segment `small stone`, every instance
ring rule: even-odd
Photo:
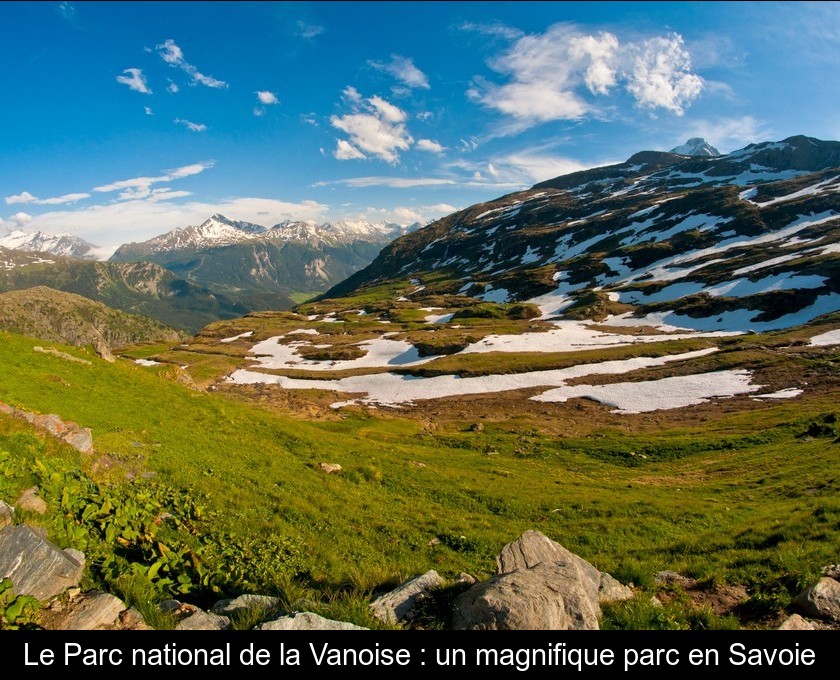
[[[47,503],[39,496],[37,487],[30,487],[22,492],[15,504],[18,509],[42,515],[46,513],[47,509]]]
[[[815,585],[802,591],[793,602],[794,606],[806,615],[818,618],[825,618],[840,621],[840,582],[828,577],[822,577]]]
[[[435,546],[440,545],[441,541],[438,537],[434,537],[426,544],[429,546]]]
[[[335,474],[339,473],[342,469],[342,465],[335,463],[331,463],[321,462],[317,465],[321,471],[327,474]]]
[[[418,604],[431,588],[443,585],[443,580],[436,571],[430,570],[424,574],[408,580],[395,589],[379,597],[371,603],[370,607],[374,616],[388,623],[395,623],[412,620],[416,615],[416,608]]]
[[[175,629],[178,630],[200,630],[204,631],[215,630],[231,630],[231,623],[229,618],[197,610],[197,611],[179,622]]]
[[[822,569],[822,574],[827,577],[840,581],[840,565],[828,565]],[[0,512],[2,512],[2,508],[0,508]]]
[[[66,592],[69,599],[72,600],[78,597],[81,593],[81,589],[78,587],[71,587]]]
[[[458,583],[473,585],[477,582],[477,579],[471,575],[465,572],[462,572],[458,574],[456,581]]]
[[[252,594],[245,594],[233,599],[220,600],[212,606],[210,611],[214,614],[230,617],[234,615],[246,613],[253,610],[260,610],[263,614],[268,614],[277,609],[280,603],[280,599],[276,597]]]
[[[816,629],[813,624],[802,617],[798,614],[793,614],[784,621],[776,630],[814,630]]]
[[[696,585],[696,581],[691,578],[670,570],[664,570],[654,574],[654,583],[661,585],[675,585],[684,588],[690,588]]]
[[[279,618],[256,626],[254,630],[367,630],[369,629],[345,622],[327,619],[316,614],[308,612],[301,612]]]

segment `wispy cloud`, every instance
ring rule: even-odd
[[[184,126],[188,129],[193,132],[205,132],[208,128],[207,124],[198,123],[185,119],[175,118],[173,122]]]
[[[355,88],[349,87],[343,91],[343,99],[351,106],[351,113],[330,118],[332,126],[344,132],[349,136],[349,140],[339,140],[333,156],[340,160],[346,160],[373,156],[390,163],[396,163],[399,158],[398,151],[408,150],[414,141],[405,126],[406,113],[386,100],[376,95],[364,100]]]
[[[773,137],[773,129],[768,125],[750,115],[739,117],[724,117],[712,119],[701,119],[690,122],[680,129],[679,137],[674,136],[675,144],[679,144],[692,137],[701,137],[709,141],[723,152],[727,153],[751,143],[765,141]]]
[[[141,69],[137,68],[128,68],[123,71],[121,75],[116,76],[116,81],[120,83],[128,86],[131,90],[145,94],[152,94],[152,90],[148,86],[147,80]]]
[[[497,37],[509,40],[514,40],[524,35],[523,31],[514,27],[509,26],[500,22],[490,23],[482,23],[465,21],[455,27],[459,30],[478,33],[483,36]]]
[[[145,106],[144,109],[145,114],[151,116],[155,115],[154,114],[152,110],[149,106]]]
[[[555,24],[544,33],[520,37],[508,48],[489,62],[491,69],[509,78],[501,84],[476,76],[467,92],[468,97],[478,103],[507,115],[516,122],[505,131],[515,133],[537,124],[555,120],[577,120],[600,111],[596,98],[612,94],[622,85],[641,109],[665,109],[678,116],[699,96],[703,88],[703,80],[691,71],[690,56],[679,34],[622,43],[616,35],[605,31],[591,36],[573,24]]]
[[[199,174],[213,167],[214,163],[208,161],[183,166],[167,171],[160,175],[151,177],[143,176],[122,180],[92,188],[94,192],[105,193],[120,191],[119,200],[134,200],[149,197],[153,192],[151,187],[155,184],[166,183],[179,179]]]
[[[307,23],[299,19],[296,24],[296,34],[306,39],[312,39],[324,33],[326,29],[323,26]]]
[[[76,14],[76,10],[73,4],[69,2],[64,1],[59,3],[58,8],[59,13],[63,16],[68,19],[73,19]]]
[[[372,60],[368,61],[368,65],[378,70],[389,74],[409,88],[430,89],[429,80],[425,73],[415,66],[412,59],[392,53],[390,62],[378,62]]]
[[[417,223],[424,224],[432,220],[437,219],[457,211],[460,208],[444,203],[430,205],[410,206],[397,206],[393,208],[384,208],[368,207],[357,212],[343,215],[343,219],[354,219],[375,222],[382,221],[399,224],[405,226]]]
[[[24,191],[19,194],[7,196],[5,198],[5,202],[7,205],[18,204],[24,204],[32,202],[38,199],[27,191]]]
[[[40,199],[26,191],[24,191],[19,194],[5,197],[5,203],[9,205],[16,204],[51,205],[57,205],[73,203],[90,197],[90,193],[70,193],[60,196],[43,199]]]
[[[419,139],[415,148],[419,150],[439,154],[443,153],[447,148],[436,141],[429,139]]]
[[[201,84],[214,89],[224,88],[228,88],[228,83],[202,73],[192,64],[186,61],[183,51],[172,39],[167,39],[164,43],[157,45],[156,48],[164,62],[165,62],[174,68],[178,68],[190,76],[192,85]]]
[[[169,83],[166,89],[167,93],[173,94],[178,93],[180,89],[178,85],[173,81],[171,79],[167,79]]]
[[[363,177],[348,178],[327,182],[318,182],[312,185],[316,187],[333,185],[333,184],[359,188],[376,187],[399,188],[410,188],[428,186],[457,185],[457,182],[453,179],[439,178],[411,178],[380,176],[367,176]]]

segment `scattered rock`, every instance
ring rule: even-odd
[[[15,504],[18,509],[42,515],[46,513],[47,509],[47,503],[39,496],[37,487],[30,487],[23,491],[16,501]]]
[[[425,468],[428,466],[426,464],[421,462],[415,461],[410,461],[410,465],[414,467],[420,469]]]
[[[776,630],[816,630],[813,624],[802,617],[798,614],[793,614],[784,621]]]
[[[430,570],[424,574],[408,580],[395,589],[381,596],[372,602],[370,606],[374,615],[381,620],[390,623],[409,621],[415,617],[417,604],[427,593],[429,589],[443,584],[443,580],[436,571]]]
[[[233,599],[221,600],[215,603],[210,610],[213,614],[230,617],[239,614],[243,614],[252,610],[261,610],[263,613],[268,614],[275,610],[280,604],[280,598],[262,595],[249,594],[245,594]]]
[[[58,416],[54,414],[37,414],[13,407],[0,401],[0,411],[17,418],[26,420],[35,426],[46,431],[85,454],[93,453],[93,443],[91,430],[80,426],[73,421],[64,421]]]
[[[98,630],[112,627],[118,623],[120,614],[127,609],[123,601],[112,595],[94,591],[85,594],[75,600],[67,615],[63,617],[57,628],[61,630]]]
[[[664,571],[657,572],[654,577],[654,583],[661,585],[675,585],[683,588],[684,589],[696,587],[696,580],[673,571],[667,570],[662,570]]]
[[[119,628],[122,630],[152,630],[152,627],[147,624],[140,613],[136,608],[133,607],[122,612],[119,617]]]
[[[72,362],[88,365],[92,365],[92,362],[84,359],[79,358],[59,350],[53,347],[49,347],[45,348],[40,346],[33,346],[33,352],[40,353],[49,354],[61,359]]]
[[[654,607],[658,608],[662,608],[665,606],[659,598],[655,596],[651,596],[650,600],[650,604]]]
[[[175,629],[180,630],[227,630],[231,629],[231,621],[226,617],[205,612],[197,609],[194,613],[179,622]]]
[[[290,615],[281,617],[256,626],[254,630],[369,630],[366,628],[349,623],[327,619],[316,614],[308,612],[301,612]]]
[[[438,537],[434,537],[426,544],[431,547],[433,546],[440,545],[441,541]]]
[[[542,562],[530,568],[521,568],[495,576],[475,585],[457,598],[453,606],[452,625],[455,630],[597,630],[600,613],[597,584],[572,560],[565,562]]]
[[[339,473],[342,469],[342,465],[335,463],[331,463],[321,462],[317,465],[321,471],[327,474],[335,474]]]
[[[818,583],[801,592],[792,604],[803,613],[807,615],[819,618],[827,618],[840,622],[840,582],[828,577],[821,577]]]
[[[12,524],[14,519],[14,508],[0,499],[0,530]]]
[[[479,422],[478,423],[474,423],[469,426],[468,431],[475,432],[480,432],[484,431],[485,427],[483,423]]]
[[[473,585],[477,582],[476,578],[469,574],[464,572],[458,574],[456,581],[458,583]]]
[[[840,581],[840,565],[828,565],[822,569],[822,574],[827,577]],[[2,512],[2,508],[0,505],[0,512]]]
[[[25,525],[5,527],[0,533],[0,578],[10,577],[14,585],[15,592],[22,595],[30,595],[40,600],[48,600],[67,589],[78,585],[84,566],[65,552],[60,550],[53,544],[37,534],[29,527]]]
[[[632,598],[634,594],[631,588],[623,584],[606,572],[601,572],[600,579],[598,597],[600,604],[618,601],[624,601]]]

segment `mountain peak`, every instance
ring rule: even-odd
[[[671,149],[670,153],[688,156],[711,157],[720,156],[721,154],[719,150],[704,139],[700,137],[695,137],[687,140],[687,142]]]
[[[40,231],[29,233],[19,230],[13,230],[0,237],[0,246],[16,250],[44,253],[52,255],[92,259],[96,259],[99,247],[69,233],[51,233]]]

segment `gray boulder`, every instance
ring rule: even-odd
[[[274,620],[256,626],[255,630],[367,630],[369,629],[345,622],[338,621],[327,619],[316,614],[308,612],[302,612],[278,618]]]
[[[828,577],[822,577],[817,583],[801,592],[794,601],[793,605],[804,614],[814,617],[840,621],[840,582]]]
[[[374,615],[381,620],[390,623],[409,621],[416,616],[416,608],[420,600],[425,597],[429,589],[443,584],[443,580],[436,571],[432,570],[405,582],[395,589],[381,596],[372,602],[370,606]]]
[[[530,568],[544,562],[551,563],[573,563],[591,580],[597,585],[600,580],[600,573],[597,568],[538,531],[526,531],[517,540],[504,546],[497,558],[498,573],[502,574],[523,568]]]
[[[798,614],[794,614],[789,617],[779,626],[777,630],[816,630],[815,626],[810,622],[805,619]]]
[[[61,622],[58,628],[62,630],[96,630],[114,627],[119,622],[121,613],[127,609],[124,602],[115,596],[100,592],[91,592],[77,598],[68,614]]]
[[[270,613],[276,609],[280,603],[280,598],[262,595],[249,594],[245,594],[233,599],[220,600],[212,606],[210,611],[214,614],[228,617],[253,610],[259,610],[266,614]]]
[[[522,568],[496,576],[475,585],[456,599],[453,606],[452,625],[455,630],[597,630],[600,613],[597,583],[572,560],[564,562],[542,562],[530,568]]]
[[[231,621],[226,617],[216,615],[199,610],[177,623],[175,630],[198,630],[202,631],[219,630],[227,630],[231,629]]]
[[[633,590],[629,587],[623,584],[606,572],[601,572],[599,586],[598,595],[599,603],[602,604],[619,601],[624,601],[630,599],[634,596]]]
[[[11,578],[15,592],[22,595],[30,595],[40,600],[47,600],[78,584],[85,566],[25,525],[5,527],[0,533],[0,578]]]

